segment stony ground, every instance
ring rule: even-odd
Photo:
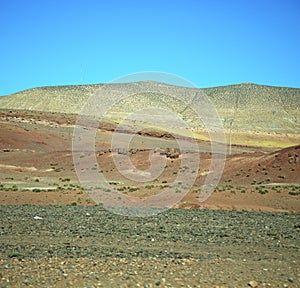
[[[300,287],[299,253],[300,233],[300,214],[236,211],[208,210],[202,209],[194,210],[172,209],[158,215],[146,218],[138,218],[122,216],[111,213],[99,206],[39,206],[22,205],[16,206],[2,205],[0,209],[1,226],[0,249],[0,287],[182,287]]]

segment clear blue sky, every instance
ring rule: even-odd
[[[0,96],[39,86],[91,83],[106,83],[126,74],[144,71],[158,71],[176,74],[192,82],[198,87],[208,87],[247,82],[279,86],[300,87],[300,1],[296,0],[175,0],[109,0],[105,1],[47,0],[0,0],[1,55],[0,60]]]

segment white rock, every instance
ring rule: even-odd
[[[258,287],[258,283],[255,281],[251,281],[248,283],[248,287],[249,286],[253,288]]]

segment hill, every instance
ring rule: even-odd
[[[134,85],[139,85],[141,91],[150,85],[154,90],[158,87],[171,87],[175,91],[181,91],[189,97],[190,108],[201,103],[203,91],[210,100],[217,110],[225,128],[232,128],[233,131],[251,131],[269,133],[283,133],[300,134],[300,89],[296,88],[277,87],[260,85],[249,83],[201,89],[171,86],[161,83],[145,81],[136,83],[113,84],[105,85],[109,95],[109,90],[128,91]],[[1,109],[13,109],[49,112],[78,113],[86,102],[102,84],[88,85],[50,86],[30,89],[6,96],[0,97],[0,105]],[[204,126],[195,113],[184,104],[164,94],[156,93],[147,93],[143,92],[129,98],[117,105],[112,112],[115,118],[124,113],[128,113],[149,106],[154,106],[169,109],[171,106],[175,113],[181,114],[183,119],[187,120],[191,126],[198,127]],[[196,95],[191,98],[190,95]],[[106,101],[107,99],[100,100]]]

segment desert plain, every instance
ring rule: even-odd
[[[211,172],[212,154],[208,132],[194,121],[190,130],[200,151],[192,155],[199,160],[199,168],[189,172],[196,177],[193,186],[188,188],[182,182],[175,182],[179,173],[190,168],[180,166],[185,153],[179,149],[176,137],[189,142],[186,132],[171,125],[169,130],[144,125],[132,138],[128,151],[111,149],[112,139],[118,134],[130,134],[130,130],[117,130],[120,116],[113,110],[114,116],[101,121],[96,129],[94,150],[74,151],[74,130],[78,116],[77,97],[94,92],[91,86],[38,88],[3,97],[0,101],[0,212],[1,217],[0,258],[0,280],[3,287],[300,287],[299,257],[300,223],[300,157],[299,104],[299,89],[266,87],[248,83],[230,87],[212,88],[206,92],[216,107],[223,122],[225,142],[222,147],[224,162],[220,178],[207,199],[201,201],[201,190]],[[126,196],[139,199],[159,195],[163,189],[170,188],[175,195],[182,195],[179,200],[163,212],[147,217],[142,217],[110,211],[88,191],[78,177],[79,173],[102,173],[112,189]],[[162,173],[152,181],[136,182],[121,174],[113,158],[115,154],[126,155],[138,171],[147,171],[151,165],[150,156],[154,150],[165,159],[165,165]],[[74,159],[88,160],[92,154],[98,162],[93,166],[79,169]],[[177,107],[187,119],[190,111]],[[131,107],[132,101],[121,105]],[[147,103],[153,104],[153,94]],[[75,99],[68,97],[74,94]]]

